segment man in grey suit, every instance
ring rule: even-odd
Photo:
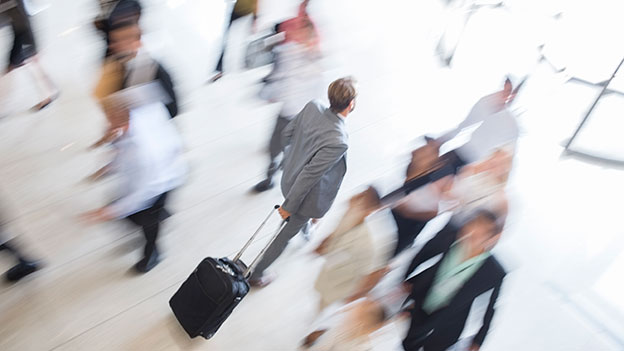
[[[357,92],[354,79],[348,77],[336,80],[328,87],[329,109],[316,101],[309,102],[303,109],[288,125],[282,133],[282,140],[285,151],[283,166],[284,170],[281,183],[281,187],[285,200],[279,210],[281,217],[290,220],[267,250],[252,274],[250,281],[251,285],[261,287],[270,283],[271,279],[264,274],[265,269],[277,259],[292,238],[313,218],[322,218],[330,208],[336,196],[346,172],[346,152],[348,148],[348,136],[343,122],[354,109]]]

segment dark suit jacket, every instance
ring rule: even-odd
[[[409,351],[416,350],[424,346],[426,351],[443,351],[457,342],[463,330],[473,302],[478,296],[493,289],[484,319],[483,325],[473,340],[473,344],[482,345],[494,314],[494,306],[499,294],[503,279],[506,273],[494,256],[490,256],[468,281],[457,292],[448,305],[434,312],[430,315],[423,311],[421,307],[433,283],[436,273],[440,266],[441,260],[431,267],[408,280],[413,287],[409,298],[414,301],[414,308],[412,312],[412,323],[403,344],[404,348]],[[415,257],[410,266],[406,275],[408,275],[421,264],[441,253],[446,256],[452,244],[457,238],[458,228],[449,223],[436,237],[432,238]]]

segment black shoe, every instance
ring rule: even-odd
[[[254,186],[254,191],[259,193],[262,192],[266,191],[274,187],[274,182],[270,179],[265,179]]]
[[[24,261],[8,270],[5,277],[8,282],[15,282],[36,271],[40,268],[36,262]]]
[[[156,266],[160,261],[158,252],[155,250],[149,257],[145,257],[138,262],[134,267],[137,272],[142,273],[146,273],[148,272]]]

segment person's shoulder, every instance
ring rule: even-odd
[[[507,272],[495,255],[490,255],[486,261],[492,274],[496,276],[497,279],[502,279],[506,276]]]

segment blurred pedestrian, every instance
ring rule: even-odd
[[[281,166],[279,158],[283,150],[281,139],[282,132],[286,126],[304,106],[308,102],[319,97],[322,83],[322,69],[319,62],[320,56],[313,28],[309,23],[304,23],[290,35],[294,40],[285,42],[274,49],[276,60],[274,69],[267,80],[267,84],[263,88],[261,95],[271,102],[278,102],[282,104],[269,144],[270,163],[267,172],[267,178],[256,185],[253,189],[258,192],[262,192],[272,188],[274,184],[273,178]]]
[[[258,0],[236,0],[235,4],[228,22],[226,30],[224,34],[222,49],[216,68],[216,74],[211,78],[211,82],[214,82],[223,77],[223,64],[229,31],[233,22],[241,18],[252,15],[252,31],[255,31],[257,18],[258,6]]]
[[[142,227],[146,242],[142,259],[134,266],[138,272],[145,273],[158,264],[160,257],[157,241],[161,222],[170,215],[166,208],[167,200],[171,192],[183,183],[187,169],[181,158],[182,144],[176,129],[169,120],[169,114],[163,103],[158,101],[129,108],[117,100],[123,100],[122,93],[105,99],[104,104],[107,117],[112,130],[117,138],[112,142],[116,155],[111,163],[98,172],[103,175],[109,172],[119,173],[121,180],[121,184],[117,191],[117,196],[115,200],[103,208],[87,213],[85,218],[95,221],[104,221],[125,218]]]
[[[363,298],[342,307],[320,322],[318,328],[307,336],[302,345],[303,349],[313,351],[326,351],[333,350],[340,351],[344,350],[353,351],[368,351],[373,349],[373,343],[371,340],[371,334],[384,326],[387,321],[387,316],[381,304],[374,300],[369,298]]]
[[[358,286],[365,284],[362,280],[370,275],[383,276],[394,247],[394,239],[391,235],[387,236],[380,230],[372,231],[365,219],[381,207],[378,192],[370,186],[367,190],[354,196],[350,199],[348,209],[335,229],[316,249],[316,253],[325,257],[325,262],[316,280],[315,288],[320,294],[320,300],[319,311],[337,302],[344,302],[355,293]]]
[[[297,116],[287,125],[282,134],[282,140],[285,150],[281,187],[285,200],[279,210],[281,217],[290,220],[270,246],[252,274],[250,282],[253,286],[264,286],[271,282],[271,278],[264,275],[264,270],[276,260],[292,238],[313,218],[322,218],[333,203],[346,172],[346,154],[348,147],[348,137],[344,124],[346,119],[354,109],[357,93],[355,82],[352,78],[341,78],[330,84],[328,91],[330,105],[329,109],[316,101],[309,102]]]
[[[397,203],[392,210],[392,213],[397,225],[398,233],[397,241],[393,256],[397,255],[407,248],[411,246],[418,235],[429,221],[439,215],[440,204],[443,199],[445,193],[452,182],[452,177],[449,176],[427,184],[411,192]],[[408,165],[406,175],[406,183],[413,179],[424,175],[435,169],[436,165],[439,161],[438,153],[438,149],[431,144],[428,143],[412,151],[410,164]]]
[[[456,127],[434,140],[429,141],[439,147],[454,138],[465,129],[474,128],[469,141],[463,145],[445,155],[455,168],[456,172],[466,164],[485,160],[497,147],[506,146],[513,150],[519,135],[519,126],[516,118],[509,108],[523,83],[521,83],[514,89],[510,79],[506,79],[502,90],[493,94],[488,95],[480,99],[474,106],[466,118]]]
[[[110,45],[111,55],[105,61],[100,79],[95,90],[96,98],[103,99],[118,91],[125,90],[127,94],[133,92],[132,100],[126,102],[130,103],[135,107],[161,101],[167,109],[170,118],[176,117],[178,110],[177,100],[173,83],[168,73],[163,66],[149,55],[142,46],[141,37],[141,29],[137,23],[131,21],[117,23],[110,28]],[[114,136],[113,129],[109,129],[100,141],[95,144],[96,146],[108,141]],[[161,91],[158,95],[151,92]]]
[[[7,74],[18,68],[24,66],[29,70],[37,87],[41,92],[44,98],[31,109],[38,112],[48,106],[51,102],[57,98],[59,94],[58,90],[48,75],[44,70],[40,64],[37,57],[37,49],[28,13],[27,12],[23,0],[0,0],[0,16],[10,21],[11,27],[14,35],[12,47],[10,53]]]
[[[433,240],[426,244],[413,260],[411,267],[417,267],[442,253],[438,262],[407,280],[406,286],[410,293],[408,300],[411,317],[411,323],[403,344],[406,351],[419,351],[422,347],[426,351],[443,351],[455,344],[458,340],[463,330],[474,300],[483,294],[491,292],[488,305],[484,315],[482,327],[472,340],[471,350],[478,350],[484,342],[494,314],[494,309],[506,272],[490,251],[498,241],[501,234],[496,215],[491,212],[483,210],[477,213],[461,227],[457,241],[443,242]]]

